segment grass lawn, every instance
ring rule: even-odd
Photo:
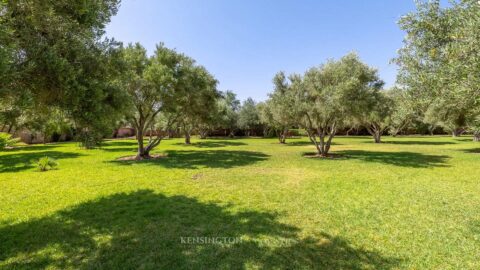
[[[0,152],[0,268],[105,269],[407,269],[480,269],[480,143],[471,143],[471,138],[427,137],[384,138],[384,143],[375,145],[370,137],[339,137],[334,140],[333,152],[343,156],[337,159],[318,159],[302,157],[302,153],[314,151],[314,147],[304,139],[289,140],[287,145],[279,145],[275,139],[224,139],[194,140],[191,146],[184,145],[181,139],[165,140],[154,152],[167,154],[166,158],[141,162],[115,161],[118,157],[134,155],[136,146],[133,140],[108,141],[102,149],[82,150],[74,143],[38,145]],[[46,155],[58,159],[59,170],[38,173],[30,161]]]

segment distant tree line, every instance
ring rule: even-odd
[[[116,0],[56,1],[0,1],[0,110],[0,132],[15,133],[23,129],[43,134],[46,139],[64,134],[77,139],[84,147],[95,147],[115,129],[124,126],[134,127],[138,144],[137,159],[149,158],[151,152],[164,138],[180,132],[188,145],[192,135],[197,134],[202,138],[212,135],[230,136],[243,135],[277,136],[280,143],[285,143],[294,130],[303,129],[320,156],[327,156],[334,138],[338,134],[369,133],[376,143],[380,143],[383,134],[441,133],[448,132],[457,137],[468,131],[480,142],[480,3],[472,0],[455,1],[447,7],[441,7],[439,1],[418,1],[416,11],[402,17],[398,24],[406,33],[404,44],[394,61],[400,67],[396,85],[390,89],[386,89],[376,70],[364,63],[353,53],[309,69],[302,74],[277,73],[273,79],[273,90],[266,101],[256,102],[250,98],[240,102],[233,91],[221,91],[217,89],[218,82],[208,70],[193,59],[159,43],[152,55],[148,55],[144,47],[138,43],[125,45],[120,42],[105,37],[105,26],[117,12],[120,2]]]

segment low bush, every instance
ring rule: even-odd
[[[11,147],[17,143],[18,141],[18,139],[14,138],[12,138],[12,135],[7,133],[0,132],[0,150],[2,150],[6,148],[7,147]]]
[[[53,158],[50,158],[46,156],[44,157],[39,159],[37,163],[38,170],[41,171],[46,171],[50,170],[55,169],[57,168],[58,164]]]

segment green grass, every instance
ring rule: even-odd
[[[116,158],[135,154],[135,143],[130,140],[108,141],[102,149],[83,150],[73,143],[66,143],[31,146],[0,152],[0,268],[105,269],[386,269],[480,269],[480,143],[469,142],[471,138],[427,137],[384,138],[384,143],[375,145],[369,137],[339,137],[334,140],[333,152],[343,155],[337,159],[315,159],[301,156],[315,149],[304,139],[289,140],[287,145],[279,145],[275,139],[225,139],[195,140],[191,146],[183,145],[180,139],[163,141],[155,153],[167,153],[167,158],[137,162],[119,162]],[[33,161],[48,155],[60,164],[57,170],[38,172]],[[188,237],[230,237],[215,244],[187,244]]]

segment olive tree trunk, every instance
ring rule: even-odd
[[[151,158],[150,154],[151,150],[158,146],[161,142],[164,136],[160,130],[154,130],[154,124],[155,118],[160,111],[159,110],[155,112],[148,115],[143,115],[137,119],[133,119],[133,124],[135,128],[136,132],[137,146],[138,144],[137,151],[136,160],[148,159]],[[150,134],[148,142],[146,147],[144,143],[144,138],[148,127],[150,127]],[[168,120],[166,127],[165,126],[166,130],[170,130],[170,128],[175,118],[173,118]],[[153,136],[152,132],[156,132],[155,137]]]
[[[474,131],[473,136],[473,141],[476,142],[480,142],[480,131]]]
[[[286,129],[284,129],[279,132],[278,135],[279,142],[282,144],[285,144],[286,143],[286,139],[288,134],[288,128]]]
[[[379,126],[381,125],[373,124],[368,125],[370,126],[366,126],[367,131],[371,134],[373,138],[375,143],[381,143],[381,137],[383,133],[383,129]]]
[[[332,126],[328,128],[307,129],[307,133],[310,140],[315,146],[317,151],[318,155],[322,157],[327,157],[330,149],[332,140],[334,137],[336,133],[336,129],[335,125]]]
[[[453,130],[452,131],[452,137],[460,137],[464,132],[465,131],[461,128],[457,128]]]
[[[185,144],[191,144],[191,131],[187,130],[186,129],[184,133],[185,135]]]
[[[206,130],[202,129],[201,131],[200,129],[199,136],[200,134],[200,139],[206,139],[208,135],[208,130]]]

